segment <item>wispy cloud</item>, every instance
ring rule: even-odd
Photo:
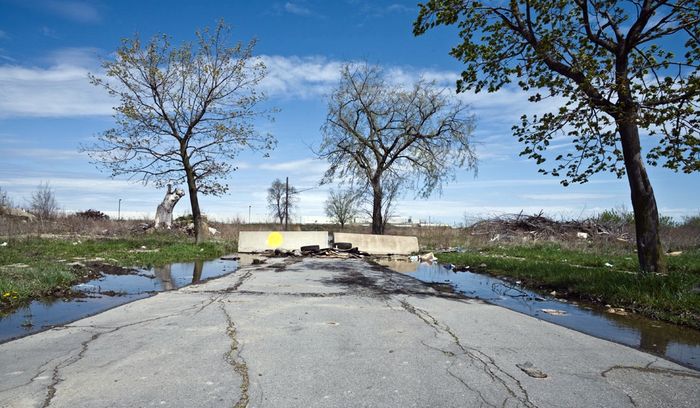
[[[55,30],[47,26],[42,26],[40,30],[42,34],[46,37],[48,37],[53,39],[57,39],[59,38]]]
[[[341,68],[345,62],[332,60],[317,56],[304,57],[290,56],[291,57],[266,55],[260,57],[268,69],[268,74],[262,82],[261,86],[269,96],[287,98],[308,98],[322,96],[329,93],[339,80]]]
[[[9,39],[10,37],[5,31],[1,30],[0,31],[0,40],[2,40]]]
[[[45,0],[40,2],[39,7],[56,15],[69,20],[81,23],[96,23],[101,21],[101,17],[99,11],[93,4],[84,1],[64,0]]]
[[[297,15],[303,16],[307,16],[312,14],[312,12],[309,8],[302,5],[298,3],[290,2],[286,2],[283,7],[286,12]]]
[[[261,164],[258,168],[263,170],[296,172],[303,173],[313,172],[318,173],[318,172],[322,173],[327,168],[327,164],[325,161],[313,158],[304,159],[282,162]]]
[[[0,88],[4,90],[0,95],[0,117],[73,117],[103,115],[111,115],[114,102],[106,92],[90,84],[88,80],[88,73],[97,66],[96,49],[71,48],[50,54],[48,58],[53,64],[47,68],[22,66],[12,64],[0,65]]]
[[[3,148],[2,151],[4,156],[18,157],[22,157],[34,159],[49,160],[68,160],[85,159],[87,155],[79,153],[77,150],[61,149],[37,148]]]

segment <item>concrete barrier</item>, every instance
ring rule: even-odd
[[[419,251],[419,247],[417,237],[409,236],[376,235],[348,233],[340,233],[336,232],[334,234],[334,242],[348,242],[361,251],[367,252],[371,254],[398,254],[402,255],[414,253]]]
[[[276,249],[285,250],[299,250],[302,246],[313,245],[317,245],[321,248],[325,248],[329,247],[329,235],[327,231],[239,231],[238,252],[259,252]]]

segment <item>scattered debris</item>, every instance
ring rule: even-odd
[[[670,256],[678,256],[683,254],[683,251],[674,251],[672,252],[668,252],[667,255]]]
[[[553,238],[562,239],[589,239],[595,236],[608,236],[622,242],[629,242],[628,229],[624,223],[602,222],[594,217],[584,220],[556,221],[543,216],[543,211],[534,215],[524,215],[522,211],[518,214],[511,214],[477,222],[470,227],[471,235],[487,235],[491,242],[505,242],[519,240],[533,240]]]
[[[535,367],[530,361],[520,364],[516,364],[516,368],[517,367],[531,377],[543,379],[548,377],[546,373]]]
[[[252,264],[254,265],[258,265],[266,263],[266,260],[264,259],[255,258],[252,260]]]
[[[567,315],[567,312],[562,310],[554,309],[539,309],[543,312],[551,315],[558,316],[562,316]]]
[[[349,250],[353,248],[353,247],[352,243],[348,242],[337,242],[333,244],[333,248],[336,249],[345,250]]]
[[[613,267],[613,265],[607,262],[603,264],[605,265],[604,266],[611,268]]]
[[[303,256],[312,256],[330,258],[340,258],[344,259],[351,258],[361,258],[370,256],[370,254],[361,251],[356,247],[352,247],[352,248],[345,250],[337,248],[336,249],[326,248],[311,252],[306,252],[302,251]]]
[[[0,244],[0,247],[5,247],[9,244],[6,242],[2,242],[4,243]]]
[[[421,262],[426,262],[430,263],[438,261],[438,258],[435,257],[433,253],[434,252],[432,252],[419,256]]]
[[[606,310],[607,314],[608,313],[620,315],[625,316],[629,315],[629,311],[628,313],[624,308],[615,308],[611,307]]]

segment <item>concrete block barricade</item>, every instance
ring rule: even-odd
[[[372,254],[390,254],[405,255],[418,252],[419,248],[417,237],[411,236],[376,235],[366,234],[344,233],[337,232],[333,234],[335,243],[342,242],[348,242],[362,251]]]
[[[299,250],[302,246],[317,245],[321,248],[325,248],[329,247],[329,233],[326,231],[240,231],[239,235],[238,252],[261,252],[267,250]]]

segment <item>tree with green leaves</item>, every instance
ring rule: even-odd
[[[213,31],[206,29],[196,33],[196,43],[184,43],[178,47],[173,46],[168,36],[160,35],[143,44],[138,37],[123,40],[114,60],[104,62],[105,77],[91,76],[92,83],[105,89],[121,101],[115,112],[116,127],[100,134],[95,145],[84,147],[96,164],[110,171],[112,176],[128,175],[159,186],[186,184],[193,216],[196,243],[201,242],[206,233],[198,199],[199,194],[219,196],[229,189],[224,179],[236,168],[232,163],[243,148],[265,151],[274,148],[275,140],[271,135],[258,133],[253,126],[253,120],[270,112],[258,108],[264,97],[256,88],[266,74],[266,68],[261,61],[253,57],[254,40],[244,46],[241,42],[231,44],[230,29],[221,21]]]
[[[379,67],[366,64],[358,64],[342,67],[340,83],[329,98],[327,118],[322,128],[323,139],[317,155],[330,163],[322,182],[326,183],[336,178],[349,182],[355,190],[365,192],[371,198],[372,234],[383,234],[393,200],[407,190],[415,190],[419,196],[426,197],[454,176],[455,168],[476,169],[477,157],[470,144],[474,121],[464,105],[450,97],[433,83],[420,80],[413,84],[394,84]]]
[[[521,154],[533,159],[541,166],[548,158],[546,148],[555,137],[567,137],[572,141],[573,151],[554,157],[556,165],[539,170],[561,178],[564,186],[573,182],[584,183],[596,172],[609,171],[620,177],[627,175],[634,214],[640,272],[666,272],[666,267],[659,235],[659,219],[655,197],[645,166],[640,133],[653,145],[646,153],[646,163],[688,173],[700,170],[700,147],[698,109],[700,102],[700,26],[700,2],[693,0],[664,1],[652,0],[613,1],[609,0],[513,0],[506,2],[484,2],[461,0],[430,0],[420,6],[420,12],[414,24],[414,34],[419,35],[438,25],[458,25],[461,43],[451,49],[451,55],[466,64],[457,86],[458,91],[494,92],[514,81],[529,94],[529,101],[562,100],[557,109],[542,115],[523,116],[521,122],[513,127],[516,137],[526,145]]]

